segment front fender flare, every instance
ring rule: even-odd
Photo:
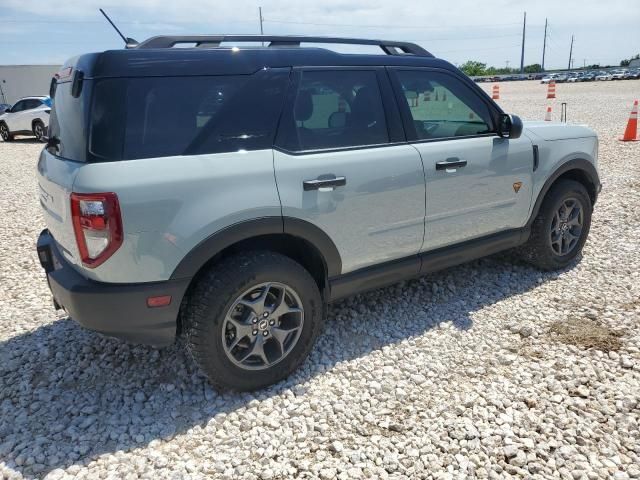
[[[526,226],[530,227],[537,216],[546,195],[556,180],[564,174],[573,170],[577,170],[585,176],[588,182],[592,184],[595,194],[594,201],[601,189],[601,185],[598,173],[594,165],[589,161],[582,159],[572,159],[559,166],[549,177],[544,184],[538,195],[528,222]]]

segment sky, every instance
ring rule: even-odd
[[[37,0],[0,0],[0,64],[61,64],[68,58],[82,53],[121,48],[124,44],[97,9],[103,7],[125,34],[139,41],[160,34],[184,34],[227,33],[256,34],[260,32],[258,6],[262,6],[264,34],[294,34],[375,38],[416,42],[437,56],[456,64],[476,60],[498,67],[519,67],[523,16],[526,10],[525,65],[542,62],[545,17],[549,22],[545,65],[547,69],[567,68],[572,34],[575,36],[573,54],[575,68],[584,64],[618,65],[621,59],[640,53],[640,0],[484,0],[464,0],[432,2],[421,0],[386,1],[366,0],[319,0],[315,1],[249,0],[216,1],[212,0],[64,0],[56,2]]]

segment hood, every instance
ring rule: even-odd
[[[596,137],[597,135],[594,131],[585,125],[579,125],[555,122],[539,121],[523,121],[524,133],[547,141],[571,139],[577,138]]]

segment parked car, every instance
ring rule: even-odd
[[[542,78],[541,81],[542,84],[547,84],[551,82],[552,80],[555,81],[557,80],[557,75],[555,74],[551,74]]]
[[[526,122],[506,113],[475,83],[455,67],[411,43],[313,37],[235,36],[159,36],[132,48],[79,56],[67,62],[52,86],[54,97],[49,141],[39,157],[37,172],[39,197],[46,226],[36,245],[56,305],[87,328],[137,343],[169,346],[179,334],[214,386],[249,391],[283,379],[304,361],[322,328],[328,302],[518,246],[523,259],[542,269],[565,269],[580,253],[589,233],[592,209],[601,187],[597,169],[597,134],[584,126],[545,122]],[[299,47],[303,44],[356,43],[381,46],[381,55],[336,53],[324,48]],[[250,40],[279,47],[220,47]],[[171,48],[187,42],[212,48]]]
[[[594,72],[589,71],[584,73],[580,81],[585,82],[594,81],[597,74]]]
[[[610,73],[602,71],[603,72],[598,72],[594,79],[597,81],[605,81],[612,80],[613,77],[612,76]]]
[[[51,110],[51,99],[45,96],[23,97],[11,107],[5,110],[0,117],[0,137],[5,141],[12,141],[16,135],[33,135],[40,141],[46,141],[46,134],[49,123],[49,117]]]
[[[4,112],[7,109],[11,107],[11,105],[10,104],[0,103],[0,114]]]
[[[629,70],[615,70],[611,72],[611,79],[614,80],[623,80],[625,77],[628,71]]]
[[[640,77],[640,69],[629,69],[631,70],[627,70],[624,76],[624,79],[639,79]]]
[[[578,73],[570,73],[569,75],[568,73],[567,79],[566,81],[570,83],[575,83],[580,81],[582,77],[582,74]]]

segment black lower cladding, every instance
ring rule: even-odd
[[[120,284],[98,282],[83,277],[60,253],[51,234],[45,229],[38,238],[38,253],[42,266],[46,270],[49,285],[56,305],[64,309],[70,317],[86,328],[131,342],[162,346],[170,345],[175,340],[178,311],[190,279],[183,279],[152,283]],[[151,308],[146,305],[148,297],[171,295],[171,303],[166,306]]]
[[[530,232],[529,228],[522,228],[505,231],[415,255],[406,258],[364,268],[356,271],[330,278],[330,301],[335,301],[345,297],[364,292],[454,266],[518,246],[525,242],[529,237]]]

